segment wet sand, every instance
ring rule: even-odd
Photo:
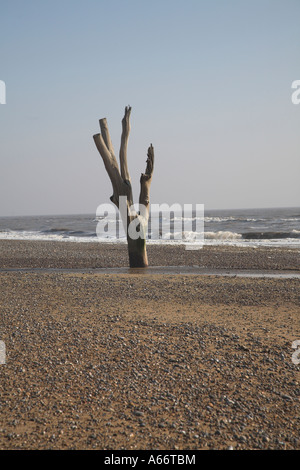
[[[299,366],[292,361],[292,342],[300,338],[300,281],[296,278],[280,278],[169,273],[99,272],[100,268],[126,268],[128,264],[126,246],[43,242],[21,242],[0,240],[0,307],[1,311],[0,338],[6,344],[6,364],[1,365],[0,449],[174,449],[299,449]],[[299,271],[299,250],[255,249],[205,247],[197,253],[178,248],[148,246],[148,256],[152,266],[194,266],[208,270],[295,273]]]

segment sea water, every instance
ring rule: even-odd
[[[300,247],[300,208],[243,209],[225,210],[204,210],[202,216],[196,213],[185,214],[179,213],[165,214],[151,211],[148,231],[146,235],[148,244],[186,244],[186,238],[176,235],[176,227],[188,225],[191,230],[191,221],[197,229],[197,218],[202,218],[204,232],[198,235],[204,237],[204,245],[221,245],[285,247]],[[92,214],[24,216],[12,217],[0,217],[0,239],[29,240],[45,240],[65,242],[79,242],[83,243],[96,242],[126,243],[125,233],[117,212],[113,212],[106,217],[106,230],[96,230],[99,222],[103,223],[103,218]]]

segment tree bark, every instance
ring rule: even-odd
[[[148,262],[145,237],[149,219],[150,197],[150,189],[152,178],[154,162],[154,151],[152,143],[148,149],[146,171],[141,174],[140,181],[139,212],[133,211],[133,197],[131,181],[127,161],[127,149],[130,130],[130,120],[131,108],[129,105],[125,110],[124,116],[122,120],[122,130],[119,156],[120,168],[116,159],[112,143],[109,132],[106,118],[100,119],[99,121],[101,133],[96,134],[93,136],[95,144],[102,158],[104,165],[112,184],[113,193],[110,199],[120,210],[121,196],[126,196],[126,207],[124,212],[122,205],[121,213],[126,235],[127,233],[127,241],[130,267],[148,267]],[[142,233],[142,237],[136,237],[138,230]],[[132,235],[131,229],[135,232],[135,238]]]

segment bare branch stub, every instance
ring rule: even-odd
[[[127,161],[127,149],[130,130],[131,129],[130,124],[130,122],[131,106],[126,106],[124,116],[122,120],[122,131],[120,149],[119,155],[121,175],[124,181],[131,181],[130,178]]]
[[[104,119],[100,119],[99,122],[101,133],[102,136],[107,148],[111,154],[111,155],[115,157],[115,155],[112,143],[110,136],[106,118],[102,118]]]
[[[148,149],[145,173],[142,173],[140,179],[140,192],[139,203],[142,204],[148,208],[150,201],[150,187],[153,173],[154,165],[154,149],[152,145],[152,143]]]

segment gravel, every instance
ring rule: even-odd
[[[6,344],[6,364],[0,365],[1,386],[0,421],[0,449],[269,449],[290,450],[299,449],[299,366],[292,362],[292,341],[300,338],[299,317],[299,279],[233,279],[211,276],[98,274],[94,273],[52,273],[2,272],[0,292],[0,338]],[[74,244],[22,244],[13,252],[9,242],[1,253],[2,264],[12,267],[28,266],[83,267],[95,253],[88,245],[78,251]],[[226,250],[209,250],[219,254],[227,266],[237,266],[240,259],[251,260],[246,267],[262,264],[268,259],[265,252],[259,257],[256,250],[238,256]],[[287,252],[270,261],[272,269],[277,266],[295,269],[298,261]],[[101,249],[94,264],[114,265],[114,247],[104,253]],[[119,248],[115,252],[125,261],[124,252]],[[182,253],[178,252],[171,262],[178,261]],[[218,259],[210,262],[215,266],[222,261]]]
[[[95,268],[128,267],[128,256],[126,244],[64,242],[0,240],[0,268]],[[169,245],[161,246],[148,244],[147,249],[150,266],[198,266],[202,268],[221,269],[246,269],[269,270],[295,270],[300,271],[300,253],[298,248],[269,248],[265,247],[251,248],[232,246],[206,246],[202,249],[194,251],[185,250],[184,246],[175,246]]]

